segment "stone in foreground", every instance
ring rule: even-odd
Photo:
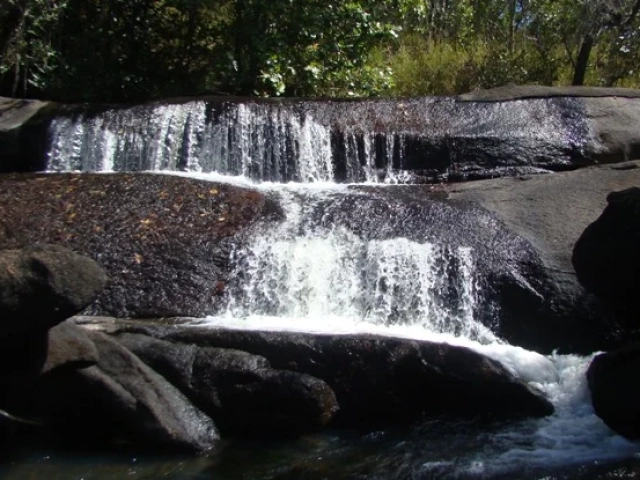
[[[197,406],[211,417],[224,435],[233,436],[248,436],[279,437],[294,436],[324,427],[334,416],[338,409],[335,394],[325,382],[309,375],[292,371],[272,369],[268,361],[263,357],[232,349],[200,347],[190,344],[173,343],[138,334],[121,334],[117,339],[155,370],[173,383]]]
[[[616,351],[598,355],[593,360],[587,372],[588,385],[591,392],[592,401],[596,414],[614,431],[630,439],[640,439],[640,386],[637,381],[640,370],[640,345],[635,344]]]
[[[620,191],[610,193],[607,198],[608,204],[598,219],[587,227],[575,245],[572,258],[574,267],[581,283],[590,291],[607,303],[611,309],[618,313],[618,320],[626,326],[637,327],[640,316],[640,308],[638,308],[638,293],[640,289],[640,188],[633,187]]]
[[[91,259],[58,245],[32,245],[20,250],[5,250],[0,252],[0,319],[2,319],[2,331],[26,333],[35,329],[49,328],[78,313],[91,303],[106,285],[107,278],[103,269]]]
[[[135,444],[135,450],[154,449],[165,449],[171,451],[201,451],[210,449],[217,443],[219,436],[211,419],[190,403],[178,390],[129,351],[113,339],[99,332],[87,331],[86,335],[94,345],[98,353],[97,364],[79,369],[57,367],[42,375],[34,385],[20,397],[16,397],[15,409],[28,418],[40,418],[46,431],[58,438],[77,443],[79,439],[90,444],[122,442]]]
[[[139,333],[174,342],[205,347],[236,349],[265,357],[274,369],[289,370],[310,375],[326,382],[335,393],[340,409],[334,423],[344,425],[386,425],[414,420],[423,416],[489,417],[498,418],[541,417],[553,413],[553,406],[544,396],[511,374],[500,363],[466,348],[446,344],[367,335],[336,335],[211,329],[191,326],[187,328],[130,322],[121,322],[104,326],[115,334]]]

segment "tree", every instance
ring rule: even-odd
[[[636,41],[637,22],[640,9],[640,0],[530,0],[540,18],[535,23],[544,30],[544,34],[547,39],[555,38],[564,48],[573,71],[571,84],[576,85],[584,85],[594,51],[599,48],[601,55],[600,63],[603,71],[616,64],[621,54],[630,53],[632,44]],[[613,84],[611,77],[607,82],[605,73],[597,82],[609,85]]]
[[[211,0],[68,0],[68,11],[61,23],[59,48],[60,66],[50,89],[50,94],[58,99],[78,101],[137,101],[163,96],[195,94],[205,89],[206,78],[210,71],[215,71],[214,47],[224,33],[219,28],[220,1]]]
[[[230,68],[226,68],[228,88],[235,94],[272,96],[287,95],[294,96],[307,95],[374,94],[383,89],[388,81],[388,72],[369,68],[367,61],[372,48],[395,34],[394,25],[388,22],[374,1],[329,2],[321,0],[274,0],[269,3],[257,0],[236,0],[233,4],[233,12],[227,29],[235,34],[229,36],[229,42],[220,46],[229,53]]]
[[[367,96],[391,93],[407,95],[456,93],[475,88],[489,88],[507,83],[582,84],[640,86],[640,0],[291,0],[49,0],[0,0],[0,94],[41,96],[63,101],[131,102],[158,97],[210,93],[271,96]]]
[[[66,7],[66,0],[2,0],[2,8],[0,8],[0,92],[12,96],[21,95],[25,96],[33,89],[37,90],[47,88],[48,80],[56,66],[57,58],[57,52],[54,43],[56,39],[56,26]]]

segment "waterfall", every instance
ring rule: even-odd
[[[53,171],[132,171],[147,170],[205,172],[217,172],[259,180],[281,182],[293,180],[303,182],[328,181],[332,179],[332,170],[328,130],[309,117],[304,117],[277,106],[254,104],[239,104],[214,112],[203,102],[190,102],[182,104],[144,106],[127,109],[108,110],[99,115],[91,116],[80,114],[74,118],[66,117],[55,118],[50,127],[51,145],[48,157],[48,170]]]
[[[334,201],[322,192],[307,193],[303,199],[279,191],[278,185],[293,181],[300,185],[329,184],[338,176],[351,182],[399,184],[407,180],[401,171],[405,146],[404,134],[365,131],[358,123],[331,132],[327,119],[314,119],[314,112],[299,105],[275,102],[215,103],[193,101],[173,104],[152,104],[58,117],[50,125],[49,171],[160,171],[202,176],[211,173],[271,184],[287,212],[287,219],[281,227],[258,236],[244,251],[235,253],[239,270],[234,278],[242,279],[229,299],[228,314],[236,316],[308,317],[337,316],[378,325],[420,325],[435,332],[466,336],[480,341],[494,341],[496,336],[475,318],[479,289],[475,275],[473,251],[467,246],[440,244],[398,236],[382,239],[361,238],[344,226],[319,227],[317,216],[321,203]],[[336,155],[343,155],[345,172],[336,172]],[[305,213],[300,211],[304,202],[308,203]]]
[[[223,309],[200,322],[217,327],[390,335],[462,345],[500,361],[508,370],[547,393],[557,409],[552,418],[507,426],[480,446],[470,443],[440,452],[442,457],[427,457],[433,446],[422,447],[416,472],[429,478],[440,478],[442,472],[460,479],[512,473],[528,466],[542,468],[630,456],[637,448],[613,433],[593,414],[584,376],[590,358],[564,355],[543,356],[508,344],[495,334],[480,313],[489,300],[478,267],[486,254],[464,244],[455,227],[435,240],[423,234],[430,223],[443,230],[450,218],[442,211],[414,201],[412,219],[405,220],[401,202],[409,203],[410,195],[366,203],[378,193],[412,181],[406,169],[410,140],[406,131],[385,130],[353,113],[336,129],[329,118],[301,104],[251,101],[246,103],[190,101],[185,103],[117,108],[58,117],[51,123],[48,171],[153,171],[209,178],[239,180],[275,197],[283,208],[286,219],[277,226],[266,226],[232,252],[234,270]],[[513,103],[481,106],[485,114],[503,109],[522,137],[563,135],[562,128],[542,103],[533,121]],[[341,200],[348,188],[335,183],[367,183],[347,201]],[[408,102],[394,114],[415,118],[419,109]],[[433,129],[443,129],[436,116],[424,115],[423,123]],[[545,128],[541,134],[530,125],[538,118]],[[482,124],[471,114],[460,123]],[[509,243],[495,237],[492,249]],[[382,221],[384,215],[403,217],[398,221]],[[422,224],[410,224],[414,217],[422,218]],[[447,146],[433,146],[434,155]],[[340,111],[348,112],[351,104],[345,104]],[[447,138],[449,131],[436,132]]]
[[[288,219],[281,227],[258,236],[243,250],[236,253],[240,260],[234,277],[241,279],[229,303],[228,314],[233,317],[267,316],[283,318],[325,320],[329,318],[346,322],[362,322],[375,325],[415,325],[437,333],[445,333],[485,342],[497,340],[490,330],[475,319],[478,290],[472,249],[465,247],[452,247],[425,242],[419,243],[405,238],[363,239],[344,227],[321,228],[300,226],[300,212],[290,199],[283,204],[288,205]],[[305,201],[318,203],[326,199],[321,193],[305,196]]]
[[[231,176],[239,176],[259,182],[330,182],[336,179],[336,163],[345,164],[342,180],[347,182],[402,183],[408,176],[393,167],[394,158],[401,167],[405,136],[398,134],[380,135],[362,132],[358,126],[336,133],[331,132],[330,126],[315,120],[312,112],[299,111],[294,106],[275,103],[232,103],[213,106],[201,101],[178,104],[145,105],[124,109],[108,109],[101,113],[78,113],[54,118],[49,128],[50,146],[48,152],[47,169],[52,172],[79,171],[157,171],[214,172]]]

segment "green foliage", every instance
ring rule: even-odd
[[[66,6],[66,0],[3,0],[0,10],[0,87],[14,97],[19,94],[26,95],[31,88],[40,89],[46,87],[47,81],[55,69],[58,53],[53,44],[54,40],[55,28]]]
[[[394,94],[402,96],[421,95],[447,95],[479,87],[474,81],[485,53],[478,48],[472,52],[466,51],[458,51],[452,43],[446,42],[435,43],[417,35],[413,35],[403,39],[401,46],[391,60],[391,68],[394,73]]]
[[[217,15],[221,10],[215,0],[68,0],[68,12],[61,26],[60,53],[61,67],[51,81],[48,92],[56,98],[71,100],[132,101],[155,97],[195,93],[203,88],[207,73],[213,68],[213,52],[222,30]]]
[[[362,1],[342,2],[328,2],[321,0],[274,0],[267,4],[260,1],[235,1],[235,8],[229,23],[229,31],[237,32],[221,45],[228,53],[231,68],[224,69],[228,75],[224,80],[229,90],[237,94],[250,94],[263,96],[354,95],[369,95],[378,93],[386,88],[389,81],[387,69],[372,68],[368,60],[373,47],[395,36],[394,26],[375,15],[374,3]]]
[[[565,84],[570,83],[612,86],[640,86],[640,0],[351,0],[344,2],[316,0],[75,0],[0,0],[0,94],[41,96],[66,101],[138,101],[156,97],[210,93],[267,96],[349,96],[449,94],[513,83]]]
[[[637,68],[640,49],[640,0],[435,0],[428,2],[436,12],[427,16],[428,22],[410,26],[413,34],[402,37],[399,47],[387,58],[394,72],[394,95],[460,93],[475,88],[489,88],[510,83],[564,84],[579,83],[607,86],[640,87],[640,73]]]

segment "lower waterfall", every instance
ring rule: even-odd
[[[247,247],[235,252],[238,280],[224,313],[198,321],[213,328],[313,332],[337,334],[366,333],[442,342],[468,347],[501,362],[513,373],[543,391],[555,406],[556,413],[546,419],[521,421],[490,428],[490,433],[457,423],[429,423],[396,445],[390,446],[378,439],[385,448],[401,449],[398,455],[406,457],[402,466],[394,465],[394,472],[381,470],[367,478],[538,478],[542,474],[581,465],[627,458],[637,451],[637,445],[613,433],[593,412],[585,372],[593,356],[561,355],[557,354],[546,356],[508,344],[477,319],[475,310],[483,294],[475,270],[475,251],[466,247],[453,248],[399,237],[369,239],[342,226],[324,223],[322,213],[311,221],[317,206],[329,198],[341,196],[346,187],[263,184],[260,188],[278,197],[285,208],[286,220],[276,229],[266,229],[254,237]],[[447,448],[448,443],[463,445],[460,449]],[[352,473],[355,478],[360,472],[356,469]]]
[[[496,341],[492,332],[473,318],[478,289],[474,276],[473,251],[467,247],[451,248],[426,242],[420,243],[404,238],[369,239],[360,237],[344,226],[307,224],[309,211],[327,198],[321,191],[308,193],[301,199],[296,199],[288,192],[279,192],[280,201],[286,208],[287,219],[280,227],[257,236],[246,249],[237,253],[238,270],[234,276],[242,279],[229,302],[228,313],[231,317],[303,318],[323,322],[334,320],[336,324],[353,321],[376,325],[417,325],[432,331],[466,337],[483,342]]]

